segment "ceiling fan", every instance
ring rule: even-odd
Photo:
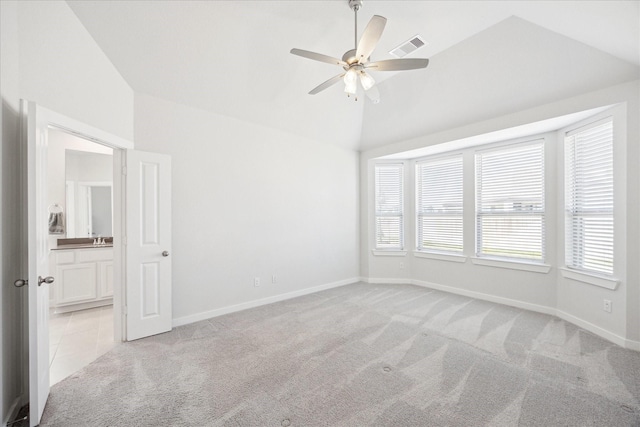
[[[366,70],[379,71],[396,71],[426,68],[430,60],[421,58],[406,58],[385,60],[369,62],[370,56],[379,41],[387,21],[384,17],[376,15],[372,16],[358,43],[357,24],[357,12],[362,6],[363,0],[348,0],[349,6],[355,13],[355,48],[346,52],[340,59],[309,51],[293,48],[290,52],[295,55],[318,61],[341,66],[344,71],[317,86],[308,93],[314,95],[343,80],[345,84],[345,91],[348,96],[356,95],[358,78],[368,97],[375,103],[379,103],[379,93],[375,85],[375,81]]]

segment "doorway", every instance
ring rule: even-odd
[[[115,285],[113,247],[113,216],[114,202],[113,193],[114,149],[60,129],[49,127],[48,132],[47,163],[47,201],[49,217],[49,232],[48,245],[50,272],[56,278],[50,289],[49,322],[49,352],[50,386],[55,384],[76,372],[110,350],[115,346],[114,331],[113,289]]]
[[[167,155],[134,150],[132,142],[42,107],[33,102],[21,100],[23,152],[23,173],[20,186],[23,190],[24,236],[26,247],[22,261],[25,277],[15,281],[16,286],[27,286],[28,299],[26,328],[28,361],[28,374],[25,385],[28,394],[30,426],[39,425],[50,391],[50,356],[49,333],[50,285],[56,281],[50,267],[50,233],[60,233],[66,224],[61,207],[48,203],[47,195],[48,143],[49,133],[56,129],[113,148],[112,218],[113,244],[111,259],[103,257],[108,248],[94,248],[81,254],[61,255],[56,261],[56,269],[85,280],[101,280],[90,296],[78,288],[63,289],[61,298],[65,304],[87,304],[86,298],[113,293],[113,337],[115,342],[137,339],[169,331],[172,327],[171,291],[171,158]],[[107,237],[95,235],[96,245],[111,243]],[[85,239],[87,244],[94,243],[93,233]],[[113,275],[112,282],[103,278]],[[58,286],[68,281],[63,277]],[[105,283],[113,283],[111,291]]]

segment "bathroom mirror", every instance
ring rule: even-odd
[[[111,237],[113,233],[113,217],[112,188],[113,184],[112,155],[72,150],[66,149],[65,154],[65,166],[66,226],[66,238],[80,238]]]

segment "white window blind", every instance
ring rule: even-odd
[[[565,138],[565,215],[566,245],[565,251],[566,265],[570,268],[608,275],[613,275],[614,238],[613,199],[613,129],[612,122],[609,118],[605,123],[600,122],[567,134]]]
[[[463,172],[462,154],[452,157],[422,161],[416,164],[417,250],[428,251],[461,253],[463,249]]]
[[[403,249],[404,245],[404,236],[403,230],[404,226],[403,209],[403,164],[379,164],[375,166],[375,195],[376,237],[376,249]]]
[[[537,262],[544,262],[545,231],[544,174],[544,140],[537,141],[508,146],[476,153],[476,252],[477,256],[516,259]]]

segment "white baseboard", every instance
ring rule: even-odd
[[[55,306],[49,306],[54,309],[56,314],[60,314],[83,310],[87,309],[100,307],[104,306],[113,305],[113,298],[108,298],[103,300],[84,303],[73,304],[69,305]]]
[[[625,348],[640,351],[640,341],[627,339],[582,319],[555,308],[492,295],[424,281],[412,279],[366,278],[361,278],[362,281],[374,284],[410,284],[478,299],[511,306],[545,314],[556,316],[601,337]]]
[[[483,293],[434,283],[430,282],[412,279],[408,283],[427,288],[439,290],[460,295],[487,301],[515,307],[545,314],[555,315],[557,311],[553,308],[541,305],[529,303],[508,298]]]
[[[627,338],[625,347],[636,351],[640,351],[640,341],[630,340],[628,339]]]
[[[22,406],[23,396],[18,396],[12,403],[7,413],[7,417],[3,422],[2,427],[6,427],[8,423],[16,418]]]
[[[362,281],[373,284],[411,284],[411,279],[401,279],[379,278],[362,278],[361,281]]]
[[[608,340],[622,347],[629,348],[627,345],[628,340],[587,321],[565,312],[560,310],[556,310],[556,316],[564,320],[574,324],[592,333]]]
[[[308,288],[287,293],[250,301],[230,306],[220,308],[183,317],[174,318],[172,322],[173,327],[176,327],[212,318],[219,316],[244,310],[286,300],[318,292],[338,287],[363,281],[362,277],[355,277]]]

